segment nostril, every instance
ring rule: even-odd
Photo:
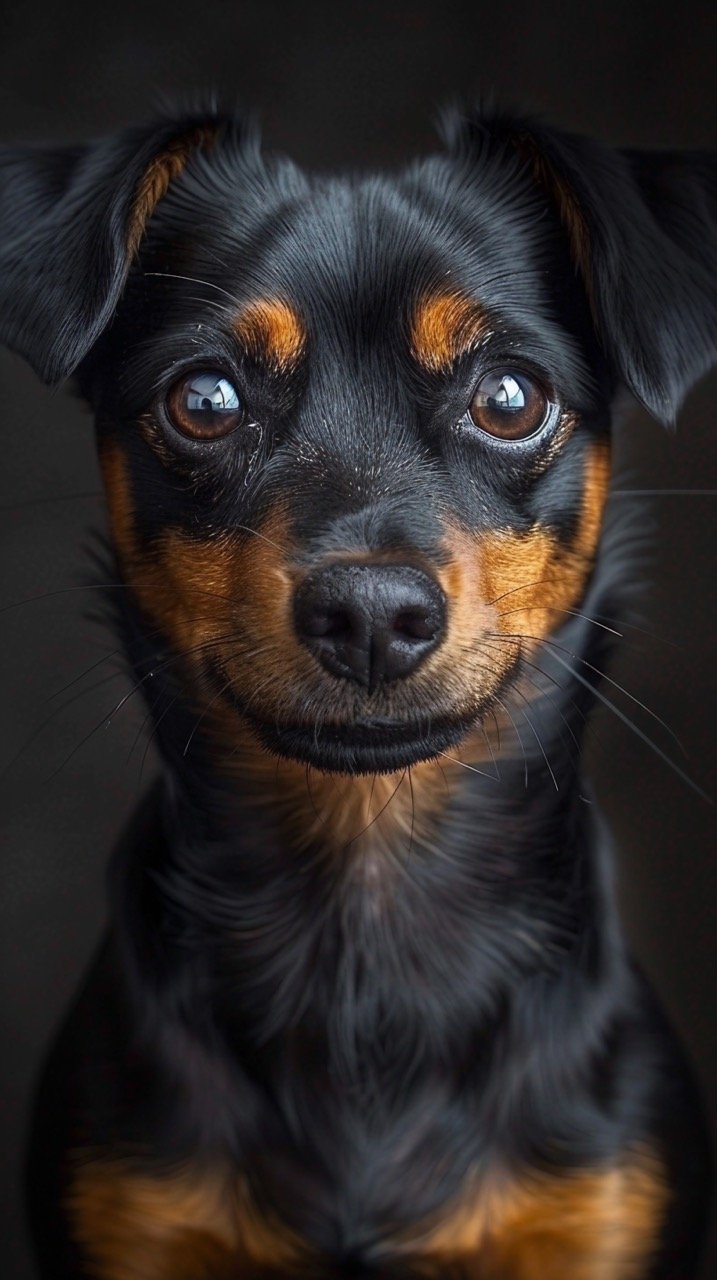
[[[349,636],[354,628],[354,621],[347,610],[336,609],[329,611],[306,612],[302,622],[302,629],[305,635],[317,638],[339,638]]]
[[[427,615],[424,609],[405,609],[395,616],[392,626],[394,631],[407,639],[423,640],[430,640],[434,638],[439,628],[436,620]]]

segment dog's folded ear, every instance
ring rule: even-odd
[[[557,211],[570,240],[574,262],[583,277],[598,336],[615,374],[656,418],[671,423],[688,389],[717,359],[717,152],[618,151],[587,139],[495,113],[479,113],[447,125],[452,147],[486,156],[497,147],[518,154]]]
[[[112,317],[148,219],[170,184],[196,151],[213,145],[219,132],[240,128],[237,122],[210,111],[129,130],[83,147],[0,147],[0,340],[27,359],[44,380],[54,385],[75,370]]]

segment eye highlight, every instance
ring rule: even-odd
[[[543,389],[536,381],[520,370],[506,368],[492,370],[484,375],[479,382],[469,407],[469,415],[474,425],[491,436],[506,440],[522,440],[538,433],[550,416],[551,403]]]
[[[183,435],[202,440],[212,440],[228,435],[239,427],[245,419],[245,408],[233,383],[220,372],[215,370],[195,370],[181,378],[170,390],[166,399],[166,410],[172,424]]]

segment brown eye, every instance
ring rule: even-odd
[[[241,425],[245,415],[244,407],[235,387],[224,375],[216,371],[197,370],[187,375],[174,385],[167,396],[166,408],[173,425],[184,435],[198,439],[211,440],[227,435]]]
[[[485,374],[479,383],[469,408],[470,417],[475,425],[492,436],[507,440],[520,440],[537,433],[546,420],[550,409],[550,402],[542,389],[529,377],[521,371],[510,369],[498,369]]]

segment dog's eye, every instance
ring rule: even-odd
[[[194,438],[210,440],[225,436],[241,425],[245,414],[244,406],[233,384],[221,372],[200,370],[188,374],[171,388],[166,401],[167,412],[174,426],[183,434]]]
[[[522,371],[511,369],[498,369],[485,374],[479,383],[469,407],[470,416],[474,424],[488,434],[505,440],[521,440],[537,433],[547,419],[551,404],[542,388]]]

